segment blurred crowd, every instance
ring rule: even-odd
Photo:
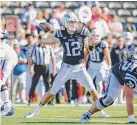
[[[38,101],[42,97],[45,92],[49,90],[55,77],[61,66],[63,55],[63,50],[61,45],[52,45],[50,51],[49,49],[49,54],[50,58],[47,58],[48,71],[37,78],[35,77],[37,69],[30,69],[28,64],[30,57],[32,60],[35,58],[32,51],[35,45],[40,43],[39,36],[39,23],[46,21],[50,23],[56,29],[60,29],[63,24],[63,15],[69,11],[73,11],[77,14],[79,6],[87,5],[91,8],[92,14],[92,19],[86,26],[91,30],[95,28],[100,31],[100,36],[101,34],[102,39],[107,41],[110,49],[112,60],[112,65],[118,62],[126,59],[127,57],[123,56],[121,60],[119,58],[117,59],[115,51],[118,47],[122,52],[126,53],[125,47],[130,45],[130,49],[134,48],[137,44],[137,24],[132,22],[131,18],[127,19],[123,21],[121,19],[117,13],[112,13],[115,9],[104,6],[103,8],[103,2],[87,1],[89,2],[67,2],[35,2],[14,2],[14,4],[10,2],[1,2],[1,27],[6,29],[6,10],[10,9],[10,7],[16,7],[11,9],[14,12],[10,13],[9,11],[8,15],[14,13],[14,14],[18,16],[17,25],[18,29],[16,38],[11,40],[6,41],[15,49],[19,59],[17,66],[14,69],[11,78],[7,81],[7,85],[11,85],[12,91],[11,93],[14,103],[18,103],[27,104],[30,99],[31,96],[34,96],[33,102]],[[69,80],[66,85],[62,87],[62,88],[56,96],[56,97],[49,102],[49,104],[57,103],[59,104],[65,102],[73,104],[76,103],[91,103],[90,95],[77,81],[73,80]],[[125,41],[124,32],[129,32],[133,35],[129,37],[129,38],[133,39],[132,36],[134,37],[133,43],[126,43]],[[121,94],[118,100],[118,103],[123,103],[124,99],[123,98],[123,94]],[[53,71],[53,67],[56,67],[56,72]],[[44,77],[45,73],[47,78],[45,81]],[[106,80],[103,85],[105,89],[105,84]],[[54,65],[54,58],[56,63]],[[33,83],[35,86],[30,85]]]

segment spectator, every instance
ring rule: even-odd
[[[29,19],[29,21],[27,21],[26,28],[25,27],[26,34],[31,34],[32,30],[33,31],[32,27],[33,29],[32,24],[32,23]]]
[[[39,24],[43,22],[47,22],[46,21],[43,16],[43,13],[40,9],[37,13],[36,18],[33,22],[33,34],[36,36],[38,36],[39,28]]]
[[[98,6],[100,4],[97,4],[97,7],[95,3],[95,5],[93,5],[91,9],[92,11],[92,20],[95,21],[99,18],[98,10],[101,8]]]
[[[33,76],[32,81],[32,82],[29,94],[29,104],[33,102],[33,98],[35,90],[36,87],[39,79],[42,74],[44,82],[45,88],[45,92],[47,92],[51,86],[49,83],[49,67],[50,59],[52,60],[53,68],[53,75],[54,77],[56,73],[55,64],[55,60],[54,53],[51,47],[49,46],[44,45],[39,38],[39,42],[33,47],[31,55],[29,59],[29,64],[30,74]],[[33,70],[33,66],[34,64],[34,68]]]
[[[133,21],[127,20],[127,23],[125,25],[125,31],[130,32],[136,32],[136,26],[131,22]]]
[[[43,18],[48,22],[49,22],[50,16],[50,12],[49,14],[46,10],[44,11],[43,12]]]
[[[21,101],[19,102],[23,104],[27,104],[26,101],[26,96],[25,92],[26,92],[25,90],[26,86],[26,67],[27,59],[24,53],[22,51],[21,53],[20,45],[16,44],[15,43],[14,47],[16,54],[17,52],[18,58],[18,63],[13,70],[13,96],[15,100],[16,96],[16,91],[18,87],[19,96]]]
[[[26,38],[25,35],[26,34],[25,31],[26,33],[25,29],[20,29],[18,33],[16,43],[20,45],[21,48],[27,44]]]
[[[111,15],[109,14],[109,10],[106,6],[104,9],[103,7],[102,17],[107,23],[108,24],[111,20]]]
[[[58,20],[56,18],[56,13],[54,11],[49,21],[50,25],[51,23],[55,30],[56,28],[56,30],[60,29],[60,24]]]
[[[123,31],[123,26],[121,22],[119,21],[119,17],[117,15],[113,15],[112,18],[111,22],[108,24],[111,32],[113,32],[111,33],[117,37],[121,35]]]
[[[55,10],[56,14],[57,21],[58,19],[60,23],[63,23],[63,17],[66,13],[67,12],[65,6],[65,4],[63,2],[60,6],[60,7]]]
[[[46,21],[43,16],[43,13],[40,9],[37,13],[35,20],[33,21],[33,25],[38,27],[41,22],[45,22]]]
[[[32,4],[30,2],[26,7],[22,15],[21,14],[21,19],[24,27],[26,27],[26,24],[29,19],[31,22],[36,18],[36,13],[37,13]]]
[[[95,26],[96,28],[100,33],[102,39],[104,37],[107,36],[110,31],[108,26],[106,22],[102,17],[102,12],[101,8],[98,8],[97,11],[98,16],[99,16],[97,20],[95,20]]]
[[[3,15],[0,21],[1,22],[1,26],[2,28],[6,28],[6,20],[4,16]]]

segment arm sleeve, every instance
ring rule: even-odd
[[[106,41],[102,41],[101,47],[104,48],[102,49],[108,48],[108,43]]]
[[[80,34],[84,36],[85,37],[90,37],[90,32],[86,26],[85,25],[82,29]]]

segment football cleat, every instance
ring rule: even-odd
[[[80,123],[88,123],[89,120],[91,116],[88,112],[87,112],[83,114],[80,119]]]
[[[3,111],[4,110],[4,106],[5,105],[1,106],[0,110]]]
[[[1,116],[10,116],[14,115],[15,112],[13,108],[12,108],[8,111],[4,111],[6,112],[1,113]]]
[[[130,124],[137,124],[135,121],[131,121],[131,122],[128,123]]]
[[[35,110],[33,111],[28,113],[24,115],[24,118],[31,118],[36,115],[39,114],[39,111]]]
[[[100,118],[111,118],[111,116],[105,113],[100,112],[99,115]]]

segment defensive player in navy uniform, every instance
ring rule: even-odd
[[[99,97],[95,88],[93,84],[93,82],[90,76],[87,72],[85,67],[83,63],[84,57],[84,53],[85,45],[88,49],[88,43],[89,39],[88,39],[90,35],[88,29],[84,27],[81,32],[77,32],[78,26],[79,21],[77,17],[73,12],[70,12],[64,15],[64,17],[65,29],[61,30],[57,30],[55,34],[48,34],[49,32],[45,33],[42,40],[46,44],[54,44],[58,42],[59,41],[61,42],[64,49],[63,60],[62,66],[55,79],[53,83],[53,85],[50,91],[46,93],[45,94],[40,102],[40,104],[31,112],[26,114],[25,117],[26,118],[30,118],[37,114],[41,108],[42,107],[55,95],[66,82],[70,79],[75,79],[80,83],[89,91],[90,91],[94,101]],[[94,44],[92,41],[90,44]],[[44,27],[42,26],[41,26],[42,28]]]
[[[98,99],[95,102],[92,106],[90,110],[82,115],[80,121],[80,122],[84,123],[88,122],[88,121],[90,118],[94,113],[99,111],[113,104],[117,97],[120,90],[124,87],[125,87],[126,103],[127,108],[128,116],[129,123],[135,123],[134,113],[133,98],[133,91],[137,91],[137,49],[136,49],[133,55],[130,56],[128,60],[121,62],[120,62],[116,64],[112,67],[111,72],[109,78],[107,92],[105,96]]]
[[[93,29],[91,32],[91,37],[96,36],[97,36],[98,39],[97,39],[96,43],[98,43],[94,48],[92,52],[92,53],[89,54],[88,59],[88,63],[87,61],[88,65],[87,72],[90,74],[91,78],[95,80],[95,84],[98,92],[100,96],[101,97],[103,89],[103,84],[102,86],[103,81],[106,81],[110,67],[111,67],[111,62],[110,53],[108,47],[108,45],[106,41],[102,41],[101,38],[100,34],[97,29]],[[100,117],[110,117],[110,116],[102,111],[99,114]]]

